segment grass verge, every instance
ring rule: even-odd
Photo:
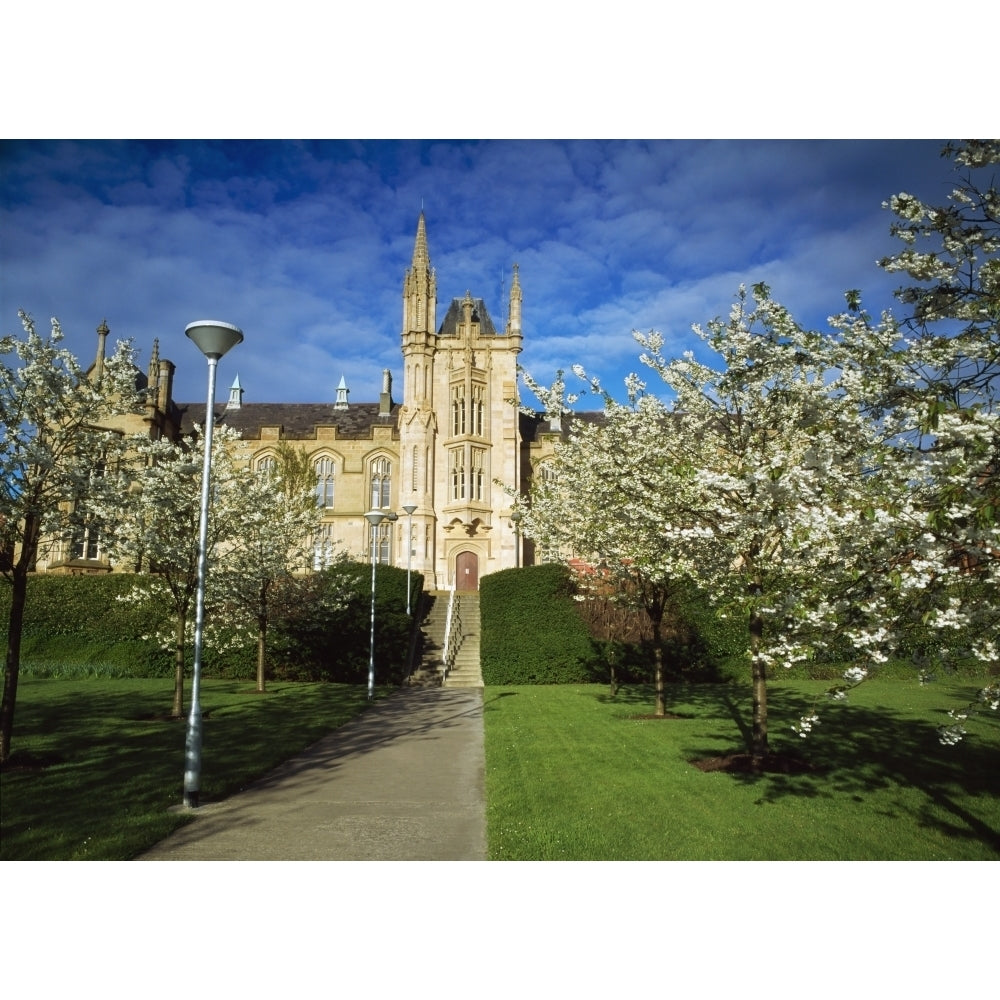
[[[0,776],[0,860],[128,860],[192,819],[189,813],[168,810],[182,802],[186,721],[167,718],[173,689],[171,679],[67,680],[25,678],[20,682],[12,761]],[[232,794],[350,719],[366,706],[366,688],[360,685],[273,682],[262,696],[246,681],[205,680],[200,688],[204,721],[201,802],[216,801]]]
[[[813,768],[805,773],[752,775],[700,771],[689,762],[746,749],[741,733],[750,717],[750,692],[722,685],[679,685],[670,692],[667,709],[676,718],[640,719],[653,705],[649,690],[624,687],[613,700],[604,685],[487,687],[485,694],[487,820],[490,858],[500,860],[1000,860],[1000,724],[993,713],[984,714],[965,743],[946,748],[937,741],[936,726],[949,721],[946,710],[966,705],[975,696],[976,686],[958,683],[925,686],[901,681],[869,681],[852,692],[850,703],[821,703],[820,724],[806,741],[789,730],[828,685],[821,681],[783,681],[770,684],[771,750],[795,753]]]

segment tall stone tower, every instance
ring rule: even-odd
[[[453,300],[439,329],[436,324],[436,277],[430,263],[424,213],[420,215],[411,265],[404,276],[402,346],[404,369],[404,392],[399,414],[401,480],[398,495],[399,508],[413,504],[411,549],[413,567],[423,572],[428,583],[440,590],[454,583],[459,589],[477,589],[480,576],[516,565],[516,536],[510,521],[509,497],[496,482],[515,487],[519,480],[519,420],[515,405],[517,357],[522,347],[520,283],[516,265],[510,294],[508,327],[498,333],[483,301],[469,294]],[[399,522],[403,543],[399,550],[405,561],[409,518],[401,514]]]

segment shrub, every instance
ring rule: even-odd
[[[569,573],[566,567],[558,564],[545,564],[521,569],[504,570],[483,577],[480,591],[481,627],[481,667],[484,684],[545,684],[591,682],[604,676],[600,659],[577,609]]]
[[[367,682],[371,645],[371,566],[365,563],[345,561],[296,581],[295,600],[288,602],[287,612],[272,626],[270,645],[274,676],[290,679],[326,680],[350,683]],[[406,614],[406,570],[379,564],[376,568],[375,605],[375,658],[376,680],[379,684],[400,683],[406,672],[415,618]],[[411,583],[413,593],[419,595],[423,584],[422,574],[413,573]]]
[[[154,601],[124,600],[144,578],[131,574],[62,576],[43,573],[30,578],[21,653],[22,675],[72,677],[97,675],[112,678],[172,676],[173,652],[162,648],[155,638],[156,632],[172,633],[172,611]],[[344,562],[323,572],[295,580],[275,596],[268,638],[268,675],[276,678],[367,682],[370,647],[371,564]],[[401,682],[406,671],[414,620],[406,614],[406,570],[379,565],[376,574],[376,679],[380,684]],[[231,625],[225,609],[215,608],[206,613],[206,637],[202,659],[203,676],[230,679],[252,679],[256,670],[256,641]],[[0,634],[6,640],[10,603],[10,587],[0,587]],[[419,595],[423,582],[422,574],[411,574],[412,593]],[[193,646],[188,645],[188,666],[192,664]]]
[[[40,574],[29,577],[21,651],[22,670],[25,676],[63,676],[80,672],[112,677],[148,677],[168,675],[171,668],[170,655],[161,649],[153,637],[167,617],[164,609],[151,602],[137,602],[124,599],[132,590],[137,579],[133,574],[73,575]],[[0,590],[0,634],[6,642],[10,608],[11,589],[4,585]]]

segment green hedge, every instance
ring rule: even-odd
[[[29,578],[20,665],[24,676],[168,677],[173,673],[173,651],[162,649],[152,636],[159,630],[171,630],[172,610],[158,603],[121,600],[144,578],[129,574],[62,576],[42,573]],[[276,596],[268,640],[268,677],[355,682],[367,681],[370,645],[371,599],[371,565],[345,561],[328,570],[294,582],[289,592]],[[376,583],[376,679],[379,684],[398,683],[405,673],[414,619],[406,614],[406,570],[379,565]],[[253,679],[256,669],[256,642],[236,639],[223,612],[213,611],[210,640],[207,633],[202,665],[205,677]],[[11,587],[0,586],[0,635],[6,645]],[[424,582],[421,573],[412,573],[411,592],[419,597]],[[188,666],[194,651],[188,646]]]
[[[604,671],[598,651],[576,609],[569,572],[564,565],[546,564],[520,569],[505,570],[483,577],[480,591],[481,629],[481,666],[484,683],[488,685],[578,683],[603,679]]]
[[[298,599],[285,615],[274,624],[269,645],[274,677],[303,680],[326,680],[350,683],[367,682],[371,649],[371,565],[359,562],[342,562],[299,581]],[[375,671],[377,684],[399,684],[405,676],[416,614],[406,615],[407,570],[380,564],[376,569],[375,596]],[[423,586],[423,574],[411,573],[411,590],[415,607]]]
[[[124,599],[133,589],[137,578],[131,574],[83,575],[57,575],[42,574],[29,577],[21,650],[21,667],[25,675],[58,676],[96,674],[112,677],[150,677],[170,674],[171,654],[159,648],[152,636],[168,617],[167,610],[150,602],[138,603]],[[0,635],[6,645],[12,587],[0,585]]]

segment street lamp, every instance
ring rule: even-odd
[[[511,514],[510,519],[514,528],[515,538],[515,568],[520,568],[520,533],[519,526],[523,516],[520,510],[514,510]]]
[[[184,806],[195,809],[199,804],[202,738],[202,720],[200,704],[200,675],[203,637],[205,590],[207,558],[207,533],[216,377],[217,365],[220,358],[244,339],[242,331],[233,325],[217,321],[203,320],[189,324],[184,332],[206,356],[208,364],[208,390],[205,420],[204,445],[200,507],[194,656],[191,703],[185,747]]]
[[[370,654],[367,695],[369,701],[373,700],[374,686],[375,603],[376,572],[377,550],[377,529],[383,520],[395,521],[399,517],[393,512],[385,512],[374,509],[364,515],[371,527],[372,570],[371,589],[371,613]]]
[[[413,512],[417,509],[417,505],[411,504],[405,504],[402,509],[408,514],[407,563],[407,614],[411,615],[410,581],[412,548],[412,518]]]

